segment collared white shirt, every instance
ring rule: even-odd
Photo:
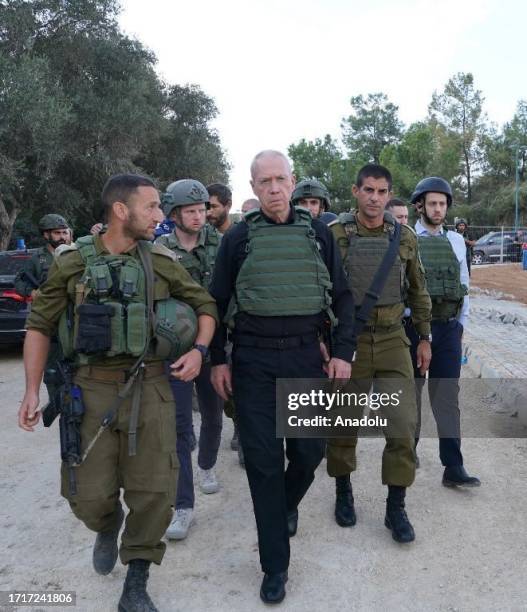
[[[422,223],[418,220],[415,225],[416,234],[423,237],[437,235],[440,233],[446,234],[460,265],[460,280],[462,284],[469,288],[469,275],[466,257],[466,246],[463,237],[456,232],[450,231],[441,226],[440,230],[434,234],[430,233],[429,230],[424,227]],[[464,297],[462,307],[457,317],[458,320],[465,328],[468,317],[469,311],[469,297],[468,294]]]

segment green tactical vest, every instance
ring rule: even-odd
[[[259,316],[278,316],[311,315],[329,310],[331,300],[329,292],[332,286],[328,270],[320,254],[314,231],[311,226],[312,218],[308,210],[296,207],[294,223],[274,224],[268,223],[259,210],[250,211],[244,218],[249,227],[246,258],[241,267],[236,280],[236,311]]]
[[[75,244],[86,266],[77,287],[82,289],[82,303],[110,305],[113,309],[111,320],[111,350],[95,356],[98,361],[101,357],[128,356],[138,357],[143,353],[148,337],[148,323],[145,274],[140,261],[129,254],[112,255],[96,253],[93,236],[85,236],[77,240]],[[76,307],[72,324],[67,312],[63,313],[59,325],[59,337],[66,357],[76,355],[77,362],[82,365],[92,362],[95,358],[90,355],[75,353],[74,349],[79,323]]]
[[[446,233],[435,236],[418,236],[419,253],[425,270],[427,288],[432,301],[432,319],[443,319],[457,316],[463,303],[463,298],[467,293],[467,288],[460,282],[460,264],[448,239]]]
[[[374,276],[381,264],[389,245],[391,233],[395,232],[395,226],[391,215],[384,215],[384,233],[379,236],[359,236],[354,212],[348,212],[339,214],[339,222],[343,225],[348,237],[349,245],[347,255],[344,262],[344,266],[350,290],[353,295],[355,307],[360,307],[366,292],[370,287]],[[404,302],[406,290],[406,270],[398,252],[393,264],[389,271],[383,290],[375,306],[385,306],[397,304]]]
[[[157,241],[171,250],[177,255],[179,263],[185,268],[196,282],[206,289],[209,287],[212,277],[216,257],[222,236],[215,228],[207,224],[202,230],[203,234],[200,237],[200,243],[190,252],[180,247],[174,232],[159,237]]]

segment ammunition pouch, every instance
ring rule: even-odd
[[[114,308],[108,304],[82,304],[77,306],[78,326],[74,347],[77,352],[87,355],[105,352],[110,350],[112,346],[112,325],[111,320],[114,315]]]

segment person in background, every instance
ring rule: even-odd
[[[395,220],[403,225],[408,225],[408,217],[409,219],[408,207],[404,201],[398,198],[391,198],[384,209],[391,213]]]

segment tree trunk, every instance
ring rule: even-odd
[[[0,196],[0,250],[5,250],[7,249],[11,238],[13,226],[20,210],[20,205],[16,202],[14,202],[10,211],[8,212],[3,199]]]
[[[466,169],[467,187],[467,204],[471,204],[472,200],[471,171],[469,155],[468,151],[464,146],[464,153]]]

